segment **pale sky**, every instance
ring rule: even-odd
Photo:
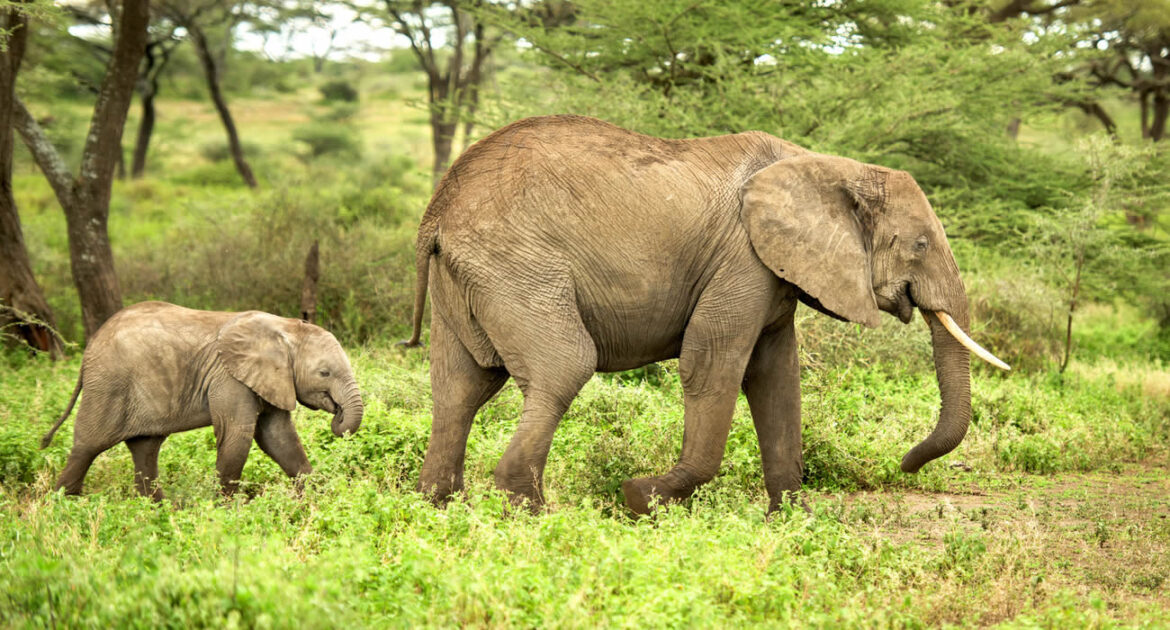
[[[409,46],[409,40],[388,28],[375,28],[364,22],[355,21],[356,13],[346,7],[334,7],[332,18],[327,24],[314,24],[304,20],[290,22],[280,34],[271,34],[265,37],[248,29],[246,25],[237,30],[236,49],[260,52],[272,58],[279,59],[318,56],[328,49],[331,30],[336,32],[329,58],[334,60],[352,57],[373,60],[380,59],[388,48],[403,48]]]

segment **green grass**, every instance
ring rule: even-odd
[[[910,626],[1007,621],[1024,626],[1161,622],[1168,608],[1163,557],[1170,542],[1164,469],[1135,468],[1126,462],[1164,461],[1170,403],[1100,375],[975,377],[976,422],[959,450],[913,477],[896,471],[900,454],[928,431],[938,394],[927,372],[856,364],[807,370],[804,378],[806,469],[812,515],[790,510],[768,522],[755,436],[741,399],[721,475],[688,502],[652,520],[631,520],[621,506],[619,484],[629,476],[660,473],[673,463],[681,441],[682,409],[677,373],[669,363],[652,381],[598,376],[588,384],[558,429],[546,475],[551,511],[538,515],[510,513],[490,482],[491,471],[513,431],[522,399],[511,384],[479,414],[468,446],[468,497],[439,511],[413,492],[429,429],[429,386],[423,353],[371,347],[351,351],[368,406],[366,422],[352,439],[333,439],[324,414],[298,411],[295,418],[316,471],[301,495],[256,448],[244,472],[246,496],[226,503],[216,493],[213,432],[205,429],[173,436],[162,449],[160,478],[169,500],[158,506],[135,496],[128,450],[116,446],[96,461],[81,499],[46,493],[68,450],[72,420],[44,452],[35,443],[70,396],[78,361],[21,360],[0,393],[0,626],[222,626],[268,627],[499,626]],[[1100,487],[1078,482],[1072,499],[1085,512],[1069,521],[1063,497],[1046,502],[1056,488],[1066,495],[1070,470],[1113,479]],[[1087,572],[1077,548],[1102,549],[1102,564]],[[1132,486],[1133,519],[1125,519],[1116,493]]]
[[[291,316],[297,310],[303,257],[313,239],[322,240],[321,317],[349,346],[368,407],[363,429],[349,440],[333,439],[325,415],[299,410],[295,417],[315,471],[301,493],[256,448],[244,472],[244,497],[220,500],[214,473],[214,436],[208,428],[171,437],[162,449],[160,482],[169,499],[159,506],[136,497],[128,450],[117,446],[96,460],[80,499],[49,492],[69,449],[72,420],[44,452],[36,444],[67,402],[78,372],[80,348],[59,364],[11,350],[0,353],[0,627],[401,627],[405,626],[636,627],[922,627],[946,624],[1059,627],[1164,626],[1170,604],[1165,564],[1170,542],[1166,444],[1170,441],[1170,374],[1151,349],[1158,327],[1138,309],[1095,304],[1078,312],[1074,361],[1064,376],[1053,371],[1063,333],[1058,295],[1015,259],[966,242],[955,249],[971,294],[977,337],[1021,369],[1009,374],[974,368],[972,429],[959,449],[913,476],[899,472],[898,461],[932,426],[939,405],[926,329],[889,320],[877,331],[864,330],[800,310],[806,488],[812,514],[789,510],[767,522],[758,450],[746,403],[740,399],[720,475],[691,500],[650,520],[632,520],[621,505],[620,484],[625,478],[665,472],[675,461],[682,439],[682,396],[675,363],[590,380],[564,419],[554,440],[546,477],[549,512],[512,514],[491,484],[493,469],[515,428],[522,397],[511,384],[480,412],[469,441],[466,498],[438,511],[413,492],[429,433],[430,409],[426,354],[388,347],[406,331],[413,279],[411,244],[430,190],[426,113],[405,102],[421,94],[416,81],[387,74],[370,83],[352,120],[363,158],[307,158],[293,131],[325,115],[314,88],[276,97],[233,98],[233,107],[263,185],[255,194],[243,188],[228,161],[213,161],[223,137],[210,105],[164,99],[148,179],[115,184],[109,230],[127,303],[156,297],[198,308],[258,308]],[[69,270],[64,220],[47,183],[25,163],[17,167],[16,193],[36,273],[68,339],[81,338],[81,324]],[[84,136],[85,106],[55,109],[57,120]]]

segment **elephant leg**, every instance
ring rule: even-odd
[[[255,434],[260,408],[256,395],[240,382],[232,380],[221,383],[214,392],[209,393],[209,405],[217,446],[216,468],[220,480],[222,494],[230,497],[236,490]]]
[[[156,501],[161,501],[164,497],[164,493],[156,485],[158,474],[158,457],[160,449],[167,436],[141,436],[128,439],[125,442],[131,453],[135,469],[135,485],[139,493]]]
[[[290,412],[279,409],[270,409],[261,414],[257,422],[254,438],[261,450],[274,460],[288,476],[294,478],[312,473],[312,469],[292,421]]]
[[[577,312],[569,307],[548,312],[527,312],[519,316],[512,312],[511,330],[525,331],[522,335],[512,334],[499,342],[493,336],[493,342],[524,395],[524,405],[517,429],[494,473],[497,486],[509,494],[513,504],[519,505],[527,501],[530,509],[536,510],[544,504],[543,473],[555,430],[560,420],[581,388],[595,372],[597,364],[596,348]],[[574,304],[570,290],[557,304]]]
[[[766,488],[769,496],[769,514],[778,509],[786,493],[796,493],[801,487],[802,467],[800,372],[793,316],[789,316],[767,331],[758,340],[749,362],[743,383],[759,442]]]
[[[110,447],[106,446],[98,447],[75,443],[67,459],[66,465],[59,477],[54,489],[64,488],[67,495],[81,495],[84,479],[95,458]]]
[[[438,313],[432,315],[431,334],[431,375],[433,408],[431,433],[421,471],[418,489],[429,496],[433,502],[441,505],[455,493],[462,491],[464,484],[464,467],[467,439],[475,416],[480,407],[496,394],[509,377],[505,370],[481,368]]]
[[[676,502],[688,498],[698,487],[714,478],[721,464],[739,390],[755,337],[746,332],[759,329],[755,321],[745,321],[723,310],[722,304],[731,303],[722,299],[700,300],[685,334],[679,360],[680,379],[683,385],[685,405],[683,447],[677,464],[666,475],[626,480],[621,487],[627,506],[636,514],[650,514],[655,498],[660,503]]]
[[[67,495],[81,495],[84,478],[97,456],[122,441],[115,433],[125,424],[125,412],[97,387],[89,387],[82,399],[74,422],[73,435],[73,445],[64,468],[59,476],[54,489],[64,488]]]

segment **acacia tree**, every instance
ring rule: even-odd
[[[148,38],[144,52],[144,59],[135,88],[140,97],[141,113],[135,141],[130,174],[133,179],[141,178],[145,172],[145,163],[156,119],[155,100],[159,91],[161,74],[170,60],[171,51],[183,41],[175,36],[177,25],[166,16],[155,12],[148,30]],[[82,25],[112,28],[112,24],[106,21],[108,16],[105,6],[98,3],[65,6],[65,11],[77,23]],[[69,42],[78,46],[88,55],[99,61],[103,67],[108,65],[112,50],[103,42],[69,32]],[[96,95],[101,75],[99,69],[95,69],[91,77],[72,69],[75,78]],[[126,176],[120,153],[118,177]]]
[[[250,188],[256,188],[258,183],[244,154],[236,125],[221,86],[220,77],[226,56],[226,46],[218,51],[214,50],[208,32],[213,29],[222,29],[226,40],[230,42],[232,31],[244,17],[234,0],[205,0],[193,2],[186,0],[161,0],[160,7],[170,19],[185,30],[195,49],[204,73],[210,97],[225,129],[230,154],[240,176]]]
[[[149,16],[149,0],[124,0],[115,21],[114,47],[96,102],[77,175],[71,174],[59,153],[35,119],[18,97],[14,99],[14,124],[37,164],[48,180],[66,215],[73,280],[79,294],[84,326],[87,338],[96,332],[102,323],[121,308],[121,295],[108,236],[108,214],[114,172],[121,150],[121,139],[141,59],[146,45]]]
[[[1053,27],[1072,33],[1067,57],[1074,62],[1070,69],[1057,74],[1058,81],[1084,80],[1091,89],[1080,97],[1063,99],[1066,105],[1074,106],[1097,119],[1111,136],[1118,136],[1118,123],[1101,101],[1108,89],[1119,89],[1137,100],[1141,111],[1141,137],[1156,142],[1165,137],[1167,123],[1170,119],[1170,3],[1159,0],[995,0],[984,5],[983,10],[989,22],[998,24],[1019,18],[1029,20],[1041,28]]]
[[[23,7],[9,6],[0,11],[0,336],[11,331],[28,345],[41,351],[48,351],[53,357],[60,356],[61,343],[53,334],[53,314],[33,273],[22,231],[12,185],[13,152],[14,136],[12,126],[15,83],[27,43],[28,19]]]
[[[1088,62],[1087,71],[1091,81],[1101,87],[1116,86],[1135,96],[1140,104],[1141,137],[1156,142],[1165,137],[1167,123],[1170,118],[1170,3],[1160,0],[1090,0],[1070,10],[1070,17],[1080,23],[1093,25],[1092,48],[1105,50],[1105,54]]]
[[[141,114],[136,136],[131,165],[131,178],[138,179],[145,175],[146,161],[156,119],[155,100],[159,92],[161,75],[168,63],[172,52],[182,41],[175,37],[175,24],[168,22],[155,25],[144,51],[144,60],[136,86],[141,106]]]
[[[502,32],[489,33],[481,15],[485,5],[481,0],[383,0],[379,2],[354,2],[350,5],[369,21],[385,24],[406,38],[420,68],[427,76],[428,89],[427,94],[434,158],[432,172],[433,183],[437,183],[448,167],[459,123],[464,121],[464,135],[470,137],[479,105],[481,86],[486,74],[486,64],[502,38]]]

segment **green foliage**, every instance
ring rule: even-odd
[[[230,148],[226,139],[221,138],[202,144],[199,148],[199,154],[206,160],[213,163],[227,161],[232,159]],[[241,148],[246,158],[251,160],[261,155],[261,149],[256,143],[246,140],[241,140]]]
[[[357,102],[359,98],[359,94],[357,89],[350,82],[343,79],[336,79],[325,82],[317,88],[326,102],[346,102],[350,103]]]
[[[978,21],[931,2],[906,1],[821,3],[814,7],[738,3],[694,3],[664,0],[646,3],[583,2],[580,6],[581,19],[570,28],[551,30],[514,26],[537,45],[537,57],[553,69],[551,91],[543,74],[520,98],[548,107],[537,93],[551,95],[554,109],[587,113],[654,135],[684,137],[760,129],[820,151],[912,169],[928,187],[966,183],[983,189],[1015,180],[1016,166],[1027,161],[1003,131],[1009,116],[1047,111],[1059,89],[1050,78],[1059,64],[1050,41],[1043,39],[1026,46],[1015,33],[983,29]]]
[[[98,458],[87,479],[85,497],[68,498],[46,492],[68,451],[71,420],[46,451],[35,450],[37,439],[68,400],[80,361],[38,360],[7,376],[0,394],[0,588],[6,594],[0,624],[133,625],[296,627],[413,625],[622,625],[820,625],[869,627],[877,620],[904,627],[1003,619],[1003,600],[1012,602],[1013,619],[1160,619],[1160,607],[1085,612],[1087,593],[1147,592],[1149,587],[1086,579],[1078,569],[1061,568],[1063,535],[1045,527],[1071,519],[1066,498],[1048,509],[1040,498],[1045,479],[997,471],[1108,470],[1161,448],[1168,436],[1170,399],[1152,400],[1088,377],[1067,388],[1046,377],[975,379],[976,421],[960,450],[912,477],[896,471],[900,453],[928,431],[938,394],[928,376],[901,368],[852,366],[811,370],[804,373],[806,463],[812,516],[791,508],[767,522],[758,450],[744,400],[739,400],[722,474],[688,503],[645,521],[625,517],[617,487],[628,475],[659,474],[675,462],[682,433],[682,397],[676,369],[667,364],[660,385],[592,379],[557,431],[545,480],[553,509],[537,516],[507,511],[504,498],[491,488],[492,470],[513,432],[522,400],[512,385],[486,406],[470,432],[466,495],[439,511],[413,492],[429,428],[429,382],[423,352],[349,347],[368,408],[362,430],[345,440],[330,435],[327,414],[299,409],[294,416],[315,471],[301,493],[255,448],[244,473],[245,496],[231,502],[216,498],[213,432],[208,428],[172,436],[161,451],[159,480],[169,499],[159,506],[136,497],[127,449],[116,447]],[[931,509],[916,513],[900,496],[915,489],[989,492],[1022,486],[1019,511],[957,512],[946,495],[924,495]],[[1098,512],[1084,516],[1091,545],[1134,544],[1125,527],[1150,527],[1148,520],[1114,525],[1118,507],[1110,493]],[[1056,580],[1081,580],[1081,595],[1033,587],[1038,573]],[[883,488],[869,503],[833,493],[867,487]],[[1157,545],[1166,537],[1143,529],[1139,537]],[[976,472],[961,472],[945,464],[960,460]]]
[[[351,128],[343,124],[326,122],[322,121],[309,123],[294,130],[293,139],[307,146],[308,152],[304,159],[311,160],[327,156],[333,156],[349,158],[359,157],[361,153],[361,142],[355,131]]]

